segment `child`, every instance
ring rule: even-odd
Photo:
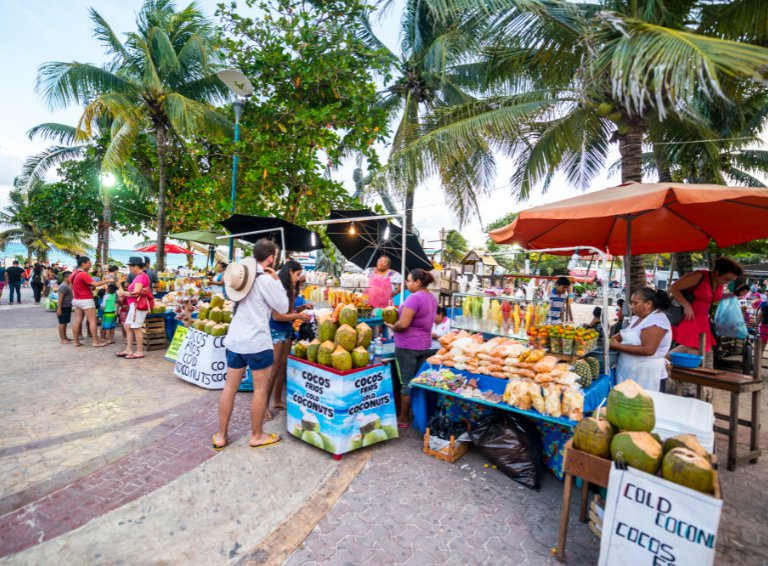
[[[107,292],[104,297],[102,305],[103,306],[102,327],[101,336],[102,340],[106,340],[106,345],[114,344],[114,330],[116,325],[117,315],[117,287],[114,283],[110,283],[107,287]]]
[[[552,288],[549,300],[549,311],[546,323],[554,325],[562,323],[565,319],[565,313],[571,285],[571,281],[566,277],[559,277]]]
[[[63,274],[62,281],[58,291],[58,301],[56,314],[57,314],[59,326],[59,336],[62,344],[68,344],[73,341],[67,337],[66,332],[67,326],[71,319],[73,294],[70,281],[71,272],[65,271]]]
[[[119,323],[122,333],[123,341],[126,342],[127,338],[126,331],[124,326],[126,321],[128,310],[128,306],[125,298],[118,297],[118,317]],[[121,290],[126,291],[129,284],[125,280],[120,283]]]

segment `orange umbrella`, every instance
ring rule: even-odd
[[[768,189],[697,184],[653,183],[628,183],[523,211],[511,225],[490,232],[491,239],[498,244],[517,244],[530,250],[579,245],[591,246],[616,255],[623,255],[704,250],[712,239],[720,248],[768,237]]]

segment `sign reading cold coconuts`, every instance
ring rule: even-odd
[[[653,399],[634,380],[627,380],[614,388],[609,394],[606,408],[579,422],[574,431],[574,448],[627,466],[611,466],[599,564],[619,563],[656,565],[689,564],[700,566],[713,563],[715,541],[722,503],[716,473],[712,465],[713,458],[703,447],[695,435],[684,434],[664,439],[652,432],[656,423]]]
[[[387,364],[371,366],[367,349],[371,342],[372,330],[366,323],[357,324],[357,312],[354,307],[346,306],[318,322],[318,338],[310,342],[298,342],[287,364],[287,431],[305,442],[335,455],[339,455],[398,436],[391,372]]]

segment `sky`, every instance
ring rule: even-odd
[[[6,79],[0,93],[0,210],[6,205],[13,180],[20,172],[24,160],[48,146],[45,142],[28,140],[26,133],[31,127],[44,122],[58,122],[75,125],[81,110],[75,107],[53,111],[45,106],[34,90],[37,69],[42,63],[50,61],[76,61],[100,64],[104,61],[101,47],[92,36],[88,8],[93,7],[106,19],[118,34],[133,30],[135,26],[135,13],[142,4],[140,0],[3,0],[4,16],[0,22],[0,64]],[[472,245],[482,245],[486,240],[483,226],[509,213],[574,196],[579,192],[568,185],[562,177],[556,177],[546,195],[537,190],[527,202],[519,203],[511,196],[507,183],[513,171],[511,163],[500,156],[497,165],[496,189],[487,197],[480,198],[480,216],[459,229]],[[440,228],[457,228],[456,215],[446,206],[438,183],[430,179],[417,190],[414,208],[414,223],[419,230],[426,247],[438,247]],[[395,2],[385,18],[376,22],[375,32],[389,47],[397,52],[402,1]],[[116,233],[110,241],[113,248],[130,249],[143,240],[139,235],[123,237]],[[352,177],[354,165],[347,162],[334,174],[334,178],[343,182],[350,192],[354,192]],[[590,191],[618,184],[619,179],[604,175],[594,181]],[[218,0],[199,0],[199,4],[207,14],[213,17]],[[609,158],[610,163],[619,155],[615,155]],[[187,5],[182,0],[178,6]]]

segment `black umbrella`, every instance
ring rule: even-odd
[[[272,240],[286,251],[299,252],[307,252],[324,248],[323,244],[317,234],[308,229],[279,218],[263,217],[247,215],[235,214],[219,223],[234,235],[243,234],[237,238],[254,243],[260,239],[265,238]]]
[[[383,219],[374,218],[327,225],[327,235],[346,259],[363,269],[374,266],[380,256],[385,255],[390,259],[392,268],[398,270],[402,267],[402,227]],[[417,268],[432,270],[433,266],[415,235],[407,232],[406,239],[406,259],[405,264],[407,273]],[[366,209],[349,211],[332,210],[330,216],[331,220],[377,216],[373,211]]]

